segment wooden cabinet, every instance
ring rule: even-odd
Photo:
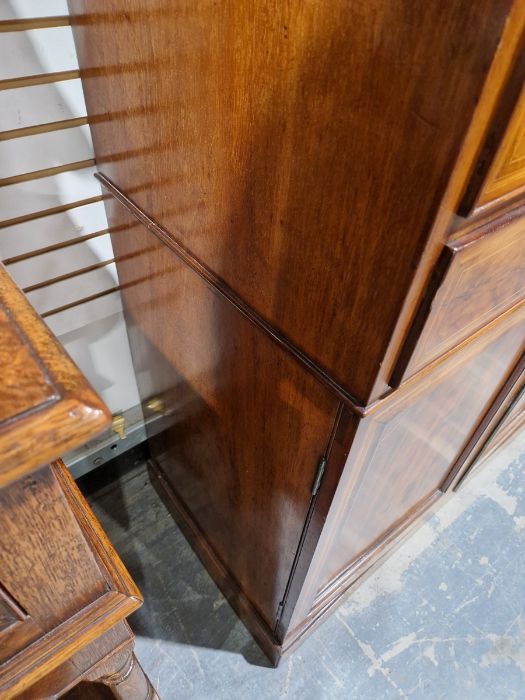
[[[159,474],[176,504],[190,512],[195,526],[209,538],[209,544],[219,560],[226,563],[243,589],[251,591],[251,602],[268,626],[273,624],[278,604],[283,596],[309,506],[318,463],[327,448],[328,438],[338,411],[338,401],[329,390],[189,268],[127,211],[121,204],[112,202],[109,208],[115,228],[112,240],[119,267],[119,278],[125,287],[136,365],[144,394],[161,400],[169,428],[151,440]],[[144,383],[143,372],[148,374],[147,388]],[[269,539],[269,530],[279,535]]]
[[[78,445],[94,435],[109,422],[107,410],[4,270],[0,267],[0,408],[0,697],[33,699],[57,697],[83,679],[100,680],[112,688],[116,697],[148,699],[152,691],[133,655],[133,636],[124,619],[141,604],[140,594],[85,502],[62,462],[46,463],[64,450]]]
[[[401,537],[420,515],[462,479],[515,389],[524,347],[525,209],[516,192],[485,207],[478,200],[487,170],[518,118],[525,12],[522,2],[397,2],[238,2],[178,4],[137,0],[69,0],[99,172],[103,186],[139,386],[146,410],[162,411],[168,429],[151,438],[153,481],[219,585],[273,661],[292,649]]]

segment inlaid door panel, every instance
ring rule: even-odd
[[[387,537],[438,496],[445,487],[447,478],[459,457],[515,368],[524,348],[525,308],[520,307],[504,326],[500,325],[445,361],[427,380],[406,385],[387,399],[361,423],[335,501],[335,531],[327,530],[329,539],[321,589],[341,572],[359,564],[359,560],[379,547]]]
[[[477,206],[481,207],[521,189],[525,186],[525,88],[524,88],[515,107],[509,124],[500,146],[494,158],[478,198]]]
[[[445,247],[400,354],[391,382],[395,386],[456,346],[525,298],[525,224],[524,211],[523,207],[513,212],[512,217],[503,216],[450,241]]]
[[[451,481],[451,485],[455,489],[459,487],[489,458],[501,447],[507,443],[525,424],[525,353],[520,359],[505,389],[487,419],[474,448]]]
[[[320,457],[324,454],[339,402],[321,383],[188,267],[163,242],[134,219],[119,202],[107,201],[114,250],[123,291],[133,359],[144,404],[158,407],[169,427],[150,441],[152,452],[165,480],[208,545],[228,569],[242,591],[246,593],[268,626],[272,627],[289,576],[312,495],[311,490]]]

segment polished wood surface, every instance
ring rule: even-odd
[[[337,531],[330,534],[331,545],[326,546],[326,560],[323,568],[325,579],[320,585],[321,589],[371,549],[379,544],[389,530],[402,524],[422,503],[436,492],[444,490],[444,482],[462,449],[490,407],[506,379],[514,369],[525,348],[525,308],[521,308],[510,320],[508,330],[504,331],[498,326],[467,348],[465,353],[455,355],[438,367],[431,384],[414,383],[404,391],[400,391],[369,417],[363,419],[356,436],[351,457],[345,468],[345,486],[341,482],[338,503]]]
[[[466,457],[460,469],[453,471],[449,486],[455,490],[462,486],[482,465],[518,431],[523,428],[525,421],[525,351],[513,372],[507,381],[508,386],[504,387],[498,399],[491,408],[479,429],[479,438],[476,442],[474,449],[465,451]]]
[[[201,559],[270,658],[277,663],[400,539],[466,473],[491,426],[511,399],[523,338],[523,201],[506,202],[515,210],[475,206],[487,169],[504,137],[519,94],[517,65],[525,24],[523,2],[337,2],[240,2],[179,4],[138,0],[69,0],[88,111],[123,292],[134,364],[145,409],[161,412],[168,429],[150,438],[152,479]]]
[[[525,298],[525,208],[519,207],[508,214],[497,217],[451,240],[444,249],[429,280],[428,287],[402,350],[392,378],[392,385],[397,386],[404,377],[410,376],[454,347]]]
[[[140,595],[62,463],[55,463],[0,489],[0,586],[23,613],[23,619],[1,632],[0,694],[2,698],[12,698],[29,688],[117,622],[127,616],[141,604]]]
[[[40,466],[88,440],[109,424],[110,415],[107,409],[9,276],[4,267],[0,265],[0,366],[2,370],[0,385],[0,486]]]
[[[107,663],[96,677],[109,684],[110,670],[119,673],[123,662],[112,668],[110,662],[120,641],[110,631],[141,604],[140,594],[97,522],[62,462],[41,466],[64,450],[77,447],[109,424],[109,412],[2,267],[0,267],[0,361],[2,369],[0,380],[0,696],[3,700],[23,696],[29,698],[58,696],[66,687],[93,672],[91,666],[74,665],[87,655]],[[138,666],[130,667],[133,685],[124,679],[114,684],[116,696],[122,690],[130,700],[145,700],[152,695],[149,683]],[[126,636],[131,659],[133,638],[128,629]]]
[[[500,145],[493,154],[493,158],[476,201],[476,207],[483,208],[518,194],[525,188],[525,89],[523,89],[523,61],[518,61],[514,72],[519,74],[514,78],[510,87],[513,91],[520,90],[516,103],[510,103],[513,107],[509,122],[503,134]],[[525,48],[525,36],[521,49]]]
[[[166,481],[183,503],[217,555],[224,562],[241,590],[249,591],[251,601],[271,631],[286,586],[312,494],[311,490],[320,458],[324,455],[338,408],[338,399],[206,284],[115,200],[107,203],[112,226],[110,230],[127,312],[127,320],[142,401],[159,398],[172,427],[150,440],[153,453]]]
[[[367,401],[453,163],[475,107],[511,3],[487,0],[471,3],[454,0],[426,3],[376,0],[366,3],[288,1],[280,4],[261,2],[194,3],[191,8],[158,0],[71,0],[72,19],[99,169],[203,263],[212,268],[243,299],[318,364],[362,404]],[[351,332],[352,342],[339,342]]]
[[[496,155],[488,174],[487,180],[479,197],[478,203],[479,207],[506,194],[511,193],[525,186],[525,89],[524,89],[514,110],[512,118],[502,143]]]

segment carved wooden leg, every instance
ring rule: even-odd
[[[159,697],[139,663],[132,648],[128,648],[114,655],[104,662],[102,666],[97,666],[96,671],[89,675],[88,679],[106,685],[118,700],[159,700]]]

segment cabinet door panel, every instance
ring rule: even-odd
[[[477,206],[486,206],[494,201],[512,194],[522,189],[525,185],[525,88],[524,88],[514,110],[506,132],[489,170],[478,199]]]
[[[453,348],[525,298],[525,219],[521,207],[510,221],[508,217],[501,217],[450,242],[445,248],[405,343],[392,378],[392,385],[396,386],[403,379],[412,375]],[[437,284],[438,290],[432,289]]]
[[[143,401],[162,410],[169,428],[151,440],[152,452],[166,480],[208,543],[269,626],[273,626],[278,605],[284,593],[311,498],[311,490],[319,457],[324,453],[339,401],[296,361],[189,268],[153,234],[133,219],[120,203],[108,201],[113,244],[124,298],[134,363]]]
[[[504,328],[500,326],[469,345],[463,352],[453,355],[434,372],[430,382],[418,382],[400,389],[375,412],[363,420],[354,443],[336,499],[335,512],[340,514],[327,546],[324,584],[329,582],[341,572],[359,563],[360,558],[373,552],[394,530],[398,529],[445,488],[446,479],[462,453],[513,371],[522,353],[525,322],[525,308],[516,311]]]
[[[460,487],[477,469],[481,465],[509,440],[519,430],[525,425],[525,353],[521,358],[509,382],[511,388],[503,392],[482,430],[480,434],[480,438],[459,471],[458,476],[453,481],[454,488]]]

